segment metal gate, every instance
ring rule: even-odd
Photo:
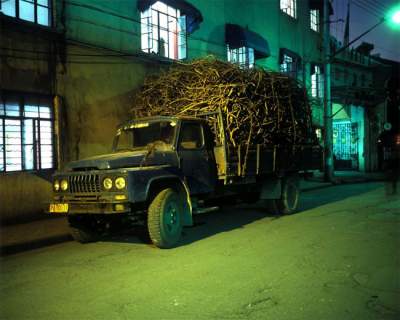
[[[335,161],[335,169],[347,169],[358,170],[359,165],[358,160],[358,127],[357,123],[345,122],[337,122],[333,124],[333,150]]]

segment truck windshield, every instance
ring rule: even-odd
[[[146,147],[148,145],[154,143],[172,144],[173,142],[175,132],[176,122],[172,121],[160,121],[158,122],[139,122],[130,124],[118,130],[116,140],[115,149],[116,151]]]

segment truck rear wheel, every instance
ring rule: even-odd
[[[291,176],[293,177],[288,177],[283,180],[282,189],[282,194],[280,199],[274,200],[277,211],[281,214],[290,214],[294,213],[297,209],[299,200],[300,192],[299,181],[296,176]]]
[[[99,236],[95,229],[90,223],[86,217],[74,216],[69,216],[68,218],[70,233],[74,240],[81,243],[85,243],[94,242],[98,240]]]
[[[178,242],[181,236],[182,230],[183,207],[181,199],[177,193],[172,188],[167,188],[157,194],[151,203],[148,209],[148,219],[147,224],[150,238],[154,245],[160,248],[171,248]]]

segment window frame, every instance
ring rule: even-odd
[[[301,66],[301,58],[295,53],[283,48],[281,48],[280,52],[279,67],[279,71],[295,79],[298,79],[299,75],[300,74],[302,69]],[[291,59],[291,61],[287,60]],[[290,68],[287,67],[290,66]]]
[[[53,21],[53,0],[47,0],[47,6],[40,3],[40,0],[8,0],[10,1],[14,1],[14,11],[15,15],[11,15],[7,14],[2,11],[2,4],[0,1],[0,13],[6,16],[17,20],[21,22],[31,23],[32,24],[46,28],[52,28],[54,24]],[[21,3],[27,3],[33,6],[33,21],[27,19],[21,18]],[[47,18],[48,24],[39,23],[38,9],[43,8],[47,9]]]
[[[318,9],[310,9],[310,28],[311,30],[319,33],[320,31],[320,10]]]
[[[177,140],[177,146],[178,151],[193,151],[202,150],[205,148],[206,144],[203,125],[201,123],[193,121],[182,121],[180,124],[179,132],[179,136]],[[188,125],[194,125],[199,127],[200,128],[201,138],[202,139],[200,147],[192,148],[186,148],[182,146],[181,145],[183,134],[184,127]]]
[[[45,95],[25,94],[15,93],[0,95],[0,123],[2,131],[0,135],[0,145],[4,149],[0,149],[1,157],[0,174],[6,174],[22,172],[35,172],[54,171],[57,167],[56,142],[55,135],[55,111],[51,96]],[[6,128],[6,121],[18,121],[19,132],[18,143],[7,143]],[[7,145],[20,146],[18,162],[10,164],[8,166],[20,165],[20,169],[7,169],[7,151]],[[42,151],[45,146],[50,146],[51,154],[50,166],[43,167],[42,159],[43,155]],[[7,115],[6,106],[8,100],[18,105],[18,115]],[[26,160],[26,153],[23,148],[27,146],[32,146],[32,168],[28,168]],[[32,142],[27,144],[24,137],[28,131],[23,130],[27,127],[26,122],[30,120],[32,124],[31,132],[32,134]],[[37,116],[25,114],[33,111],[27,111],[27,106],[37,106]],[[41,135],[44,132],[49,133],[50,140],[49,144],[43,143]],[[41,116],[40,107],[48,107],[49,112],[47,117]],[[44,122],[49,122],[50,132],[45,131],[46,126],[41,127]],[[36,104],[29,103],[35,100]]]
[[[169,5],[160,0],[154,3],[145,10],[140,12],[140,38],[141,36],[140,47],[141,51],[147,54],[154,54],[160,57],[178,61],[186,59],[188,51],[187,44],[187,16],[182,14],[180,9]],[[161,54],[161,39],[163,39],[166,45],[164,54]],[[165,6],[165,11],[161,11],[159,7],[160,5]],[[167,41],[161,36],[161,32],[166,34]],[[162,19],[167,24],[162,26],[160,22]],[[170,29],[171,21],[176,30]],[[143,45],[147,40],[147,46]],[[156,43],[157,48],[152,47]],[[153,18],[157,20],[155,24]],[[175,41],[171,44],[172,39]],[[175,11],[175,15],[171,14]]]
[[[290,17],[294,19],[297,19],[297,0],[280,0],[280,5],[279,3],[280,11],[284,13]]]
[[[322,66],[318,64],[313,64],[311,67],[311,77],[310,75],[311,81],[311,95],[314,99],[315,98],[323,99],[324,93],[324,75]]]
[[[254,68],[256,59],[255,58],[255,52],[254,48],[244,46],[239,48],[230,48],[228,43],[227,46],[227,58],[228,62],[239,65],[239,67],[244,68]],[[244,57],[243,61],[242,59],[241,61],[240,57]]]

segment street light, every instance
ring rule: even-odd
[[[392,9],[390,16],[391,16],[391,20],[392,24],[393,25],[397,27],[400,25],[400,7],[399,7]]]

